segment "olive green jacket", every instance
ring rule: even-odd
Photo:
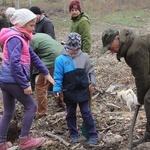
[[[119,61],[121,57],[125,57],[124,58],[126,62],[132,70],[133,75],[135,78],[135,82],[137,89],[138,102],[141,104],[145,103],[144,102],[144,98],[150,86],[150,34],[144,35],[134,35],[131,31],[127,30],[123,30],[120,34],[119,36],[120,38],[120,48],[117,54],[117,58]]]
[[[83,12],[79,15],[79,16],[75,18],[71,18],[72,20],[71,26],[70,28],[70,32],[76,32],[81,35],[82,44],[81,49],[84,53],[85,52],[89,54],[90,53],[91,45],[91,41],[90,28],[90,24],[88,16]]]
[[[34,38],[31,42],[30,40],[30,45],[34,51],[39,57],[43,62],[48,69],[54,67],[54,64],[55,58],[61,54],[63,47],[59,42],[55,40],[50,36],[48,34],[42,33],[36,33],[34,36]]]

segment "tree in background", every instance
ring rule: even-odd
[[[12,6],[16,8],[17,9],[19,9],[20,5],[19,4],[19,0],[12,0]],[[6,0],[2,0],[2,5],[5,6],[6,6],[7,3]],[[31,6],[31,0],[28,0],[28,8],[32,7]]]
[[[2,0],[2,5],[5,6],[6,6],[6,0]]]

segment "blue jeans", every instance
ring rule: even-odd
[[[0,87],[2,91],[3,105],[4,109],[2,117],[0,120],[0,143],[5,142],[7,138],[7,135],[9,124],[14,115],[15,109],[15,104],[16,98],[22,105],[23,103],[24,109],[24,114],[22,122],[21,135],[22,137],[27,135],[30,133],[30,129],[32,124],[33,118],[34,120],[35,113],[37,109],[37,106],[32,95],[28,95],[24,94],[23,89],[22,90],[18,84],[2,83],[0,83]]]

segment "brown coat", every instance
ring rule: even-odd
[[[120,48],[117,54],[117,57],[119,61],[121,57],[125,57],[124,58],[127,64],[131,67],[134,78],[135,76],[135,81],[137,89],[138,102],[141,104],[145,103],[144,102],[144,98],[147,92],[150,87],[150,34],[144,35],[134,35],[131,31],[127,30],[123,30],[120,34],[119,36],[120,38]]]

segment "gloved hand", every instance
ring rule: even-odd
[[[137,101],[136,105],[142,106],[144,104],[141,104],[138,102]]]
[[[45,83],[44,81],[45,85],[48,80],[52,85],[55,85],[55,81],[54,80],[49,73],[48,75],[43,76],[45,77]]]
[[[144,103],[144,98],[145,96],[140,93],[141,94],[137,95],[137,99],[138,103],[137,101],[138,104],[136,105],[140,104],[138,105],[143,105]],[[142,95],[142,96],[141,97],[141,95]]]

